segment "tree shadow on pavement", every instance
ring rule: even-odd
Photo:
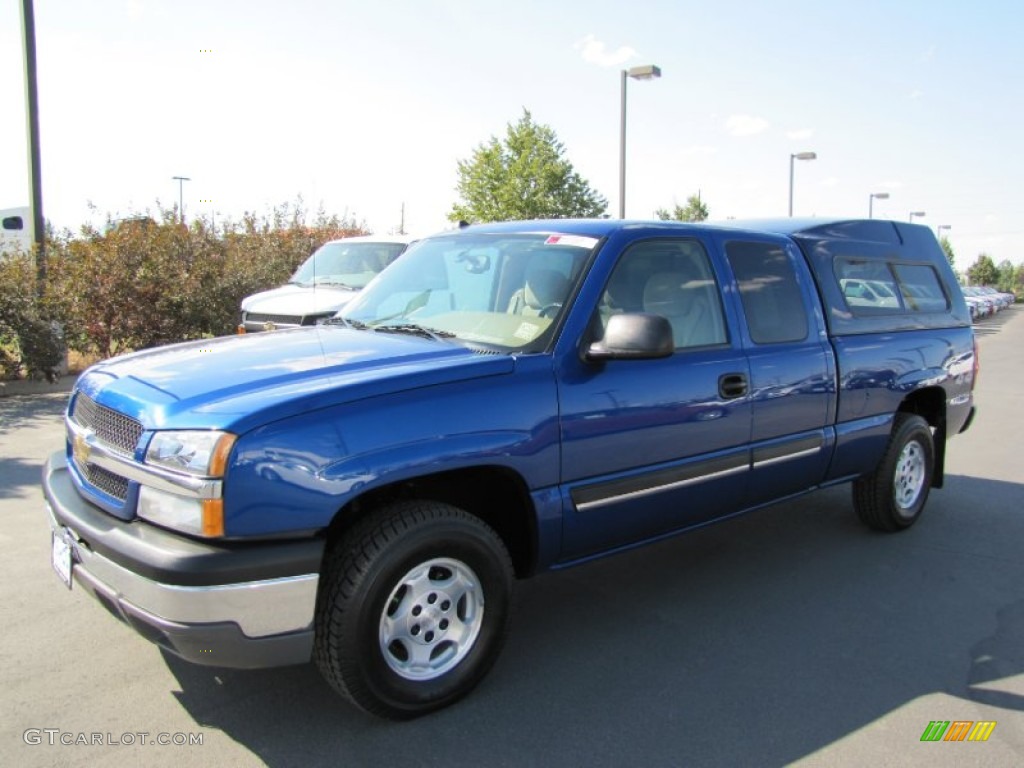
[[[29,396],[0,397],[0,437],[7,435],[25,427],[30,426],[41,418],[58,418],[62,416],[67,405],[68,397],[66,393]]]
[[[990,684],[1024,673],[1024,599],[999,610],[997,614],[997,626],[994,633],[974,646],[971,651],[972,664],[968,678],[969,698],[983,704],[1024,712],[1024,694],[989,688]]]
[[[0,498],[11,498],[22,495],[21,489],[31,486],[39,487],[41,480],[41,462],[31,461],[19,458],[10,459],[6,458],[0,458],[0,494]]]
[[[20,495],[26,487],[40,487],[42,459],[26,455],[24,430],[47,423],[55,423],[61,420],[67,401],[67,394],[50,394],[37,396],[17,396],[0,398],[0,498],[11,498]],[[52,450],[59,450],[61,443],[52,444]]]

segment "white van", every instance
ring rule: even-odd
[[[241,302],[241,321],[238,327],[238,333],[266,331],[314,324],[333,315],[347,303],[377,274],[393,261],[413,242],[414,238],[404,235],[371,235],[338,239],[327,242],[303,263],[285,286],[248,296]]]
[[[33,243],[31,209],[27,206],[7,209],[0,209],[0,253],[19,251],[24,252],[30,251]]]

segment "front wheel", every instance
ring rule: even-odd
[[[383,507],[339,540],[327,553],[317,602],[314,657],[324,677],[338,692],[369,713],[404,720],[444,707],[465,695],[483,678],[496,659],[505,636],[513,578],[510,557],[499,536],[481,520],[451,505],[413,500]]]
[[[931,487],[934,467],[934,447],[931,429],[925,419],[914,414],[898,413],[895,418],[893,428],[885,454],[875,471],[856,480],[853,486],[853,498],[855,509],[862,522],[874,529],[889,532],[904,530],[915,523],[922,512]]]

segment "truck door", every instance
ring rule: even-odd
[[[596,339],[614,313],[645,312],[666,316],[672,326],[677,351],[670,357],[652,360],[612,360],[599,363],[583,361],[576,354],[564,355],[558,380],[561,415],[562,477],[568,510],[563,520],[563,560],[573,559],[707,521],[740,505],[749,465],[750,407],[747,392],[749,373],[745,355],[735,333],[731,332],[721,297],[721,265],[715,265],[700,239],[675,237],[639,240],[624,248],[604,286],[591,323]]]
[[[741,239],[724,239],[723,249],[738,286],[740,310],[746,322],[741,324],[741,340],[750,361],[750,404],[752,416],[752,467],[744,506],[755,506],[818,485],[824,477],[833,445],[829,426],[835,402],[834,356],[828,341],[819,303],[806,264],[795,246],[785,241],[760,240],[744,235]]]

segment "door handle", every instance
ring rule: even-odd
[[[748,388],[748,382],[746,374],[740,373],[731,373],[720,376],[718,382],[718,391],[720,396],[724,399],[733,399],[741,397],[747,394]]]

